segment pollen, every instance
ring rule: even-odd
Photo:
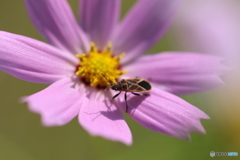
[[[91,86],[98,87],[105,87],[109,85],[109,82],[101,75],[103,75],[108,78],[108,79],[111,83],[115,83],[118,78],[126,72],[120,69],[120,59],[126,54],[124,53],[123,53],[117,56],[113,56],[111,49],[113,45],[109,42],[107,46],[103,51],[99,51],[96,45],[95,45],[92,41],[89,53],[83,54],[79,54],[75,55],[79,58],[80,61],[75,74],[79,76],[84,82],[91,85]]]

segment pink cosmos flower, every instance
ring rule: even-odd
[[[82,127],[86,129],[91,135],[99,136],[116,141],[120,141],[128,145],[132,144],[132,136],[129,128],[123,117],[121,110],[125,111],[125,102],[122,95],[112,101],[112,96],[117,93],[110,90],[103,90],[108,84],[101,74],[113,81],[116,79],[141,77],[149,80],[153,87],[149,96],[136,96],[129,93],[128,98],[129,108],[127,114],[143,126],[154,131],[183,139],[190,139],[190,132],[206,133],[199,120],[209,118],[205,113],[173,94],[189,94],[204,91],[218,87],[223,84],[219,77],[224,71],[224,67],[220,64],[221,58],[193,53],[168,52],[159,54],[143,55],[146,51],[158,41],[166,31],[171,23],[181,0],[140,0],[136,4],[122,21],[118,23],[120,4],[120,0],[81,0],[80,8],[81,25],[78,24],[66,0],[25,0],[28,12],[33,23],[38,30],[51,45],[33,39],[18,35],[4,32],[0,32],[0,69],[20,79],[31,82],[51,84],[48,88],[22,99],[27,102],[31,111],[41,114],[44,126],[58,126],[65,125],[77,116]],[[124,57],[122,52],[127,53]]]

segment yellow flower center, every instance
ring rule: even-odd
[[[79,54],[75,55],[80,59],[79,65],[75,74],[81,77],[82,80],[86,83],[91,85],[92,86],[97,87],[101,87],[103,88],[109,85],[109,84],[105,77],[111,82],[111,83],[115,83],[118,78],[123,74],[127,72],[126,71],[122,71],[120,65],[120,60],[124,55],[124,53],[121,54],[117,56],[113,56],[112,52],[111,51],[111,43],[108,44],[106,48],[102,51],[99,51],[95,44],[91,42],[91,47],[89,53],[83,54]],[[103,75],[105,76],[104,78]]]

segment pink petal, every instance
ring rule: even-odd
[[[74,54],[88,51],[88,47],[89,43],[84,33],[80,28],[71,10],[71,9],[66,0],[25,0],[26,6],[30,17],[33,23],[38,30],[49,43],[60,48],[71,52]]]
[[[128,100],[127,100],[129,108],[128,109],[128,114],[135,120],[140,124],[149,129],[154,131],[178,138],[183,139],[190,140],[190,132],[202,133],[203,134],[206,132],[200,122],[200,119],[208,119],[209,117],[202,111],[183,100],[171,94],[161,90],[155,88],[151,91],[149,96],[135,96],[128,92]],[[125,102],[122,95],[121,101],[118,105],[125,111]]]
[[[73,74],[78,62],[77,58],[67,52],[61,51],[56,48],[49,45],[33,39],[18,35],[0,31],[0,70],[1,70],[10,74],[13,76],[23,80],[38,83],[52,83],[62,78]]]
[[[176,94],[188,94],[200,92],[210,90],[224,85],[223,81],[218,77],[227,71],[227,67],[226,67],[219,62],[223,59],[222,58],[215,56],[201,54],[189,53],[171,53],[165,53],[142,56],[133,63],[129,65],[124,67],[123,69],[129,71],[126,76],[130,77],[134,77],[138,76],[149,80],[159,86],[166,91]]]
[[[169,27],[178,8],[182,0],[140,0],[131,10],[120,24],[113,37],[113,47],[114,53],[118,54],[122,52],[128,53],[123,60],[125,63],[137,57],[142,54],[148,50],[162,37]]]
[[[94,93],[90,95],[90,98],[85,98],[81,107],[79,115],[79,122],[91,135],[96,136],[100,136],[110,140],[117,141],[119,141],[126,144],[127,145],[131,145],[132,143],[132,137],[131,132],[122,115],[120,110],[116,108],[116,107],[113,103],[109,101],[109,97],[104,96],[106,97],[105,98],[97,96]]]
[[[81,0],[81,4],[80,5],[81,9],[80,11],[81,21],[81,25],[83,29],[90,37],[91,41],[95,42],[96,44],[101,50],[105,48],[108,42],[112,32],[117,22],[119,17],[120,7],[120,0]]]
[[[59,126],[64,125],[70,122],[79,112],[80,107],[82,103],[82,101],[86,95],[84,91],[84,87],[79,85],[75,82],[68,78],[64,78],[54,83],[45,89],[39,92],[29,96],[23,98],[23,102],[27,102],[30,110],[34,112],[39,113],[42,117],[42,123],[46,126]]]

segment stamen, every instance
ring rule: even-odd
[[[109,85],[109,83],[102,75],[102,74],[106,76],[110,82],[115,83],[118,78],[125,73],[128,71],[124,71],[120,69],[120,59],[126,54],[124,53],[123,53],[117,56],[113,56],[111,49],[112,49],[112,44],[108,43],[106,48],[102,51],[99,51],[99,50],[96,45],[92,41],[90,45],[90,49],[89,53],[76,55],[80,60],[79,65],[75,74],[81,77],[82,80],[92,86],[96,86],[105,87]]]

